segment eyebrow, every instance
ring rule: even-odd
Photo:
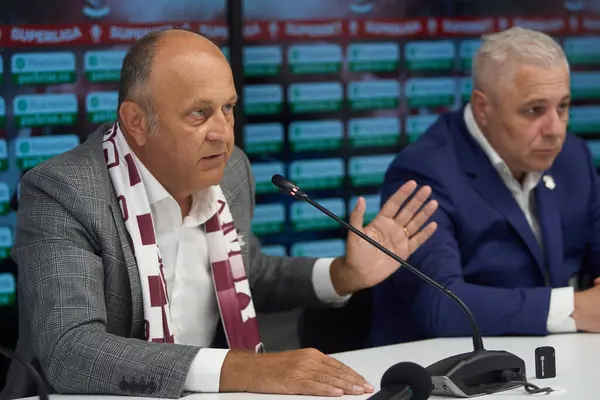
[[[523,105],[540,104],[544,104],[548,103],[548,99],[540,98],[534,98],[524,102]],[[570,101],[571,99],[571,95],[569,94],[570,95],[566,95],[561,98],[561,102],[564,101]]]
[[[192,108],[197,106],[199,105],[206,106],[210,106],[214,105],[215,101],[208,99],[197,98],[195,99],[189,103],[189,107],[187,108]],[[228,103],[233,103],[237,102],[238,98],[237,94],[232,96],[225,102]]]

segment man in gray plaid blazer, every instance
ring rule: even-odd
[[[52,393],[110,394],[176,398],[189,391],[244,391],[266,393],[330,395],[361,394],[374,390],[359,374],[314,349],[256,355],[253,341],[245,338],[253,335],[253,304],[260,313],[343,303],[352,292],[380,283],[398,268],[395,262],[354,235],[348,236],[346,256],[331,260],[264,256],[250,229],[254,206],[254,185],[247,157],[233,145],[233,107],[236,95],[229,65],[218,48],[197,34],[175,30],[147,35],[132,47],[123,63],[119,104],[119,123],[100,127],[81,146],[37,166],[22,177],[14,258],[19,268],[20,336],[16,351],[39,371]],[[427,201],[431,190],[425,186],[416,193],[416,182],[405,185],[393,196],[370,225],[363,227],[364,200],[360,200],[349,222],[405,259],[435,231],[435,224],[425,224],[438,205]],[[211,209],[196,193],[216,186],[225,198],[219,201],[217,239],[235,235],[252,295],[242,296],[244,278],[236,279],[236,251],[229,250],[229,259],[215,264],[213,233],[199,228],[213,220],[199,222],[198,210]],[[33,395],[36,390],[32,379],[18,364],[12,363],[2,400]],[[235,278],[234,309],[248,314],[231,325],[225,324],[226,301],[221,301],[217,268],[226,264],[224,280]],[[142,219],[131,220],[138,207],[151,205],[155,231],[150,242],[142,227]],[[147,196],[136,197],[118,184],[119,174],[110,166],[125,163],[122,172],[133,188],[145,187]],[[219,353],[213,348],[216,327],[224,325],[231,349]],[[159,273],[150,285],[141,276],[155,267]],[[176,220],[177,235],[161,228]],[[171,215],[163,201],[170,201],[178,211]],[[235,231],[227,229],[227,206]],[[146,250],[160,246],[158,259]],[[111,165],[111,150],[122,152]],[[141,236],[130,227],[139,222]],[[197,276],[208,276],[208,281],[195,280]],[[211,275],[217,287],[216,302]],[[163,293],[157,305],[154,295]],[[241,345],[232,346],[236,337]]]

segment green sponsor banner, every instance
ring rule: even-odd
[[[366,117],[364,118],[354,118],[349,121],[348,127],[350,143],[353,148],[380,147],[399,145],[401,133],[400,120],[396,117]]]
[[[316,190],[321,189],[334,189],[338,188],[342,185],[345,172],[345,168],[344,161],[340,158],[335,158],[331,159],[320,159],[295,161],[290,164],[290,179],[305,190],[312,189]]]
[[[256,194],[265,194],[278,192],[278,188],[271,182],[272,175],[279,174],[285,176],[284,168],[284,164],[280,162],[270,162],[266,163],[254,163],[251,165],[252,173],[254,177],[256,186]]]
[[[395,155],[379,155],[375,156],[359,156],[350,158],[348,168],[351,182],[354,187],[365,186],[379,185],[383,183],[385,171],[387,170]]]
[[[10,252],[12,248],[14,241],[14,235],[12,229],[8,227],[0,227],[0,260],[5,260],[10,258]]]
[[[72,125],[76,123],[78,118],[78,106],[76,94],[48,94],[22,95],[16,96],[13,100],[14,119],[18,127],[31,127],[53,125]]]
[[[283,150],[284,142],[284,129],[281,123],[251,123],[244,126],[244,149],[247,154],[269,154],[278,153]]]
[[[314,150],[323,151],[340,149],[342,144],[344,133],[343,123],[339,120],[322,120],[318,121],[302,121],[292,122],[289,127],[288,133],[288,137],[291,147],[294,151],[303,151]]]
[[[394,79],[377,80],[354,82],[348,83],[348,99],[353,110],[382,109],[398,108],[400,93],[400,83]]]
[[[460,42],[459,49],[459,54],[461,66],[462,70],[471,70],[472,66],[472,60],[481,45],[481,40],[476,39],[474,40],[464,40]]]
[[[397,71],[399,66],[400,52],[398,44],[393,42],[384,42],[382,43],[370,43],[350,44],[347,49],[347,56],[350,70],[354,72],[390,72]]]
[[[571,106],[570,111],[568,130],[573,133],[578,134],[600,134],[600,105],[589,105],[584,106]]]
[[[74,148],[80,144],[79,137],[71,133],[67,135],[44,136],[24,137],[18,137],[15,141],[15,151],[17,166],[21,169],[30,169],[40,163]]]
[[[326,239],[328,240],[323,240],[304,242],[300,242],[293,245],[291,249],[291,257],[306,257],[329,258],[333,258],[345,255],[345,244],[344,240],[338,239]]]
[[[326,215],[324,214],[307,203],[301,202],[293,202],[290,211],[291,222],[295,231],[302,232],[302,231],[321,230],[335,229],[339,228],[339,224]],[[337,198],[333,199],[327,199],[319,200],[319,203],[324,207],[330,210],[341,218],[345,218],[346,214],[346,207],[345,203],[342,199]]]
[[[255,206],[254,215],[252,222],[252,231],[257,235],[267,235],[279,233],[283,230],[286,218],[285,213],[285,209],[282,204],[276,203],[278,204],[261,204]]]
[[[591,66],[600,65],[600,36],[592,36],[588,37],[571,37],[565,39],[563,47],[569,62],[572,65],[586,65]]]
[[[319,74],[340,73],[342,62],[342,50],[339,44],[318,43],[316,44],[303,44],[293,45],[288,48],[287,56],[289,67],[293,74]]]
[[[15,53],[11,58],[11,73],[13,83],[19,85],[42,84],[56,84],[71,83],[76,80],[76,64],[74,52],[37,52],[35,53]]]
[[[244,86],[244,111],[249,115],[263,115],[276,114],[281,112],[283,97],[283,91],[280,85],[276,84],[254,84]]]
[[[5,100],[1,95],[0,98],[0,129],[5,127],[6,123],[6,105]]]
[[[11,195],[11,191],[10,188],[6,182],[0,182],[0,215],[4,215],[8,213],[10,210]]]
[[[600,140],[589,140],[586,142],[589,148],[591,153],[596,167],[600,167]]]
[[[439,117],[436,115],[412,115],[407,117],[406,124],[406,128],[405,128],[409,143],[411,143],[418,139],[437,119]]]
[[[294,113],[323,112],[334,112],[340,110],[343,98],[343,90],[341,82],[317,82],[313,83],[293,83],[288,88],[288,99],[291,110]]]
[[[14,276],[10,273],[6,272],[7,273],[0,273],[0,307],[5,306],[10,306],[15,304],[16,300],[16,280]]]
[[[454,66],[456,51],[454,43],[448,40],[440,41],[426,41],[410,42],[406,44],[404,50],[406,66],[411,70],[452,70]]]
[[[122,64],[126,51],[122,50],[108,50],[104,51],[89,51],[84,54],[84,68],[86,77],[88,81],[96,83],[99,82],[115,82],[119,81]]]
[[[425,107],[452,106],[455,101],[455,95],[457,87],[457,82],[455,78],[447,77],[437,77],[433,78],[408,78],[405,85],[405,93],[407,100],[408,106],[412,108]]]
[[[277,75],[281,72],[282,62],[282,52],[280,46],[249,46],[244,48],[244,72],[246,76],[273,76]]]
[[[266,255],[273,256],[284,257],[288,255],[285,246],[281,245],[269,245],[265,246],[262,246],[261,249],[262,253]]]
[[[4,139],[0,139],[0,171],[6,171],[8,168],[8,147],[7,140]]]
[[[461,98],[462,101],[466,103],[466,102],[470,101],[471,96],[472,92],[472,78],[470,77],[463,77],[461,78],[460,79],[459,86],[459,90]]]
[[[86,97],[86,112],[88,121],[94,124],[98,124],[110,121],[114,121],[117,119],[118,97],[118,91],[104,91],[102,92],[90,92]]]
[[[591,100],[600,99],[600,72],[596,71],[588,71],[584,72],[571,72],[571,94],[573,100]]]

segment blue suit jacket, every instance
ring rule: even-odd
[[[546,175],[552,176],[556,185],[552,191],[541,180],[534,192],[544,245],[542,250],[516,201],[481,148],[469,134],[461,110],[442,115],[419,140],[406,148],[397,156],[388,169],[382,191],[382,203],[406,181],[415,180],[422,185],[430,185],[440,206],[433,218],[438,224],[438,230],[409,260],[412,265],[456,293],[472,311],[484,335],[545,335],[551,288],[568,286],[569,279],[585,269],[592,278],[600,276],[600,182],[585,141],[568,134],[562,151]],[[370,340],[376,346],[441,336],[467,336],[471,334],[467,318],[454,302],[404,269],[400,270],[373,289],[373,319]]]

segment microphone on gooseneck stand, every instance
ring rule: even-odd
[[[0,354],[4,355],[7,358],[14,362],[15,361],[21,364],[33,378],[37,387],[39,398],[41,400],[49,400],[47,389],[44,382],[37,371],[28,363],[24,360],[17,354],[11,350],[0,345]]]
[[[432,394],[453,397],[472,397],[512,389],[523,385],[529,394],[552,391],[550,388],[539,388],[527,382],[525,364],[523,360],[515,355],[506,351],[495,351],[485,350],[481,334],[473,314],[460,298],[451,291],[421,272],[391,251],[384,247],[313,200],[293,183],[282,176],[278,174],[272,177],[272,183],[279,188],[281,192],[308,203],[322,212],[390,257],[414,274],[452,299],[462,310],[468,318],[472,331],[474,351],[449,357],[430,365],[426,370],[431,377],[432,383]],[[398,384],[407,384],[402,381]]]

